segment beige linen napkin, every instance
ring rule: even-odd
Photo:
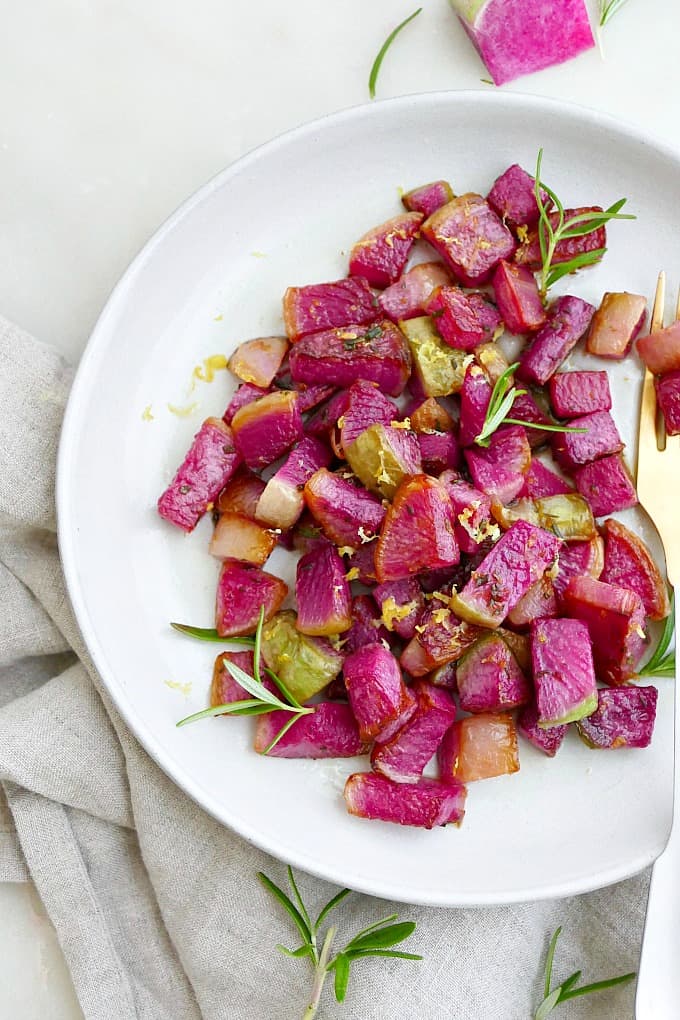
[[[86,1020],[193,1020],[296,1020],[301,1017],[311,983],[308,961],[284,959],[274,948],[276,943],[295,944],[287,919],[254,878],[258,868],[283,883],[285,868],[212,820],[163,774],[122,724],[88,657],[66,597],[55,536],[54,477],[58,435],[72,374],[54,351],[0,318],[0,592],[0,881],[33,880],[54,923]],[[319,1015],[327,1020],[445,1020],[528,1020],[541,995],[540,969],[549,935],[559,923],[565,927],[556,962],[556,978],[583,967],[585,980],[594,980],[636,969],[647,887],[647,875],[583,897],[510,907],[450,910],[404,906],[355,895],[337,912],[341,931],[349,933],[392,911],[419,922],[416,934],[405,948],[423,953],[424,963],[366,959],[355,966],[346,1002],[338,1006],[328,986]],[[624,1020],[634,1013],[631,986],[561,1006],[557,1015],[565,1020]],[[301,874],[302,891],[312,906],[325,902],[335,890],[325,883]]]

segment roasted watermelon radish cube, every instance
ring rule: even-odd
[[[310,415],[304,426],[306,434],[325,439],[334,429],[347,408],[349,400],[347,389],[341,389],[336,392]],[[298,397],[302,398],[301,390]]]
[[[343,671],[350,704],[358,725],[361,739],[367,741],[376,739],[387,740],[416,713],[417,699],[405,685],[398,662],[391,653],[381,643],[373,643],[359,649],[345,659]]]
[[[436,668],[424,678],[436,686],[444,688],[453,692],[457,691],[456,672],[457,664],[453,661]]]
[[[543,728],[567,724],[588,715],[594,711],[597,705],[597,691],[592,646],[587,626],[578,619],[538,619],[531,626],[532,667],[538,713],[538,725]]]
[[[572,371],[555,374],[549,379],[549,389],[553,410],[558,417],[567,419],[596,412],[611,411],[612,403],[608,377],[606,371]]]
[[[469,555],[477,553],[482,542],[500,537],[499,527],[492,522],[490,498],[463,479],[456,476],[454,472],[444,472],[439,479],[446,488],[452,503],[456,519],[454,530],[461,551]]]
[[[596,579],[600,577],[604,563],[604,543],[600,535],[595,535],[591,540],[566,544],[560,549],[558,570],[552,579],[554,587],[560,601],[571,577],[582,576],[589,576]]]
[[[581,467],[574,471],[574,477],[578,490],[587,500],[595,517],[601,517],[637,505],[638,499],[633,481],[620,453],[602,458]]]
[[[460,396],[459,442],[464,447],[471,446],[477,437],[482,432],[492,394],[493,387],[485,371],[478,364],[472,363],[467,367]]]
[[[159,498],[157,505],[159,515],[187,532],[191,532],[205,512],[212,508],[220,493],[240,465],[241,456],[235,445],[232,429],[220,419],[208,418],[201,427],[171,483]]]
[[[409,419],[412,429],[417,433],[440,432],[456,432],[455,422],[449,413],[436,399],[431,397],[419,402],[415,408],[409,412]]]
[[[300,716],[270,750],[265,750],[290,721],[291,714],[282,710],[260,715],[256,722],[254,748],[259,754],[267,753],[270,757],[320,759],[350,757],[365,754],[369,745],[360,738],[357,724],[350,706],[346,703],[326,701],[315,705],[313,713]]]
[[[265,395],[270,391],[266,388],[253,385],[249,383],[244,383],[238,387],[224,413],[223,421],[230,426],[237,411],[241,408]]]
[[[581,542],[590,540],[597,535],[595,521],[588,502],[581,496],[574,492],[565,494],[543,497],[534,501],[538,524],[545,529],[550,531],[565,542]]]
[[[275,547],[277,538],[273,532],[243,515],[229,511],[220,515],[215,527],[209,546],[209,553],[219,559],[238,559],[259,566],[263,565]]]
[[[518,426],[505,426],[497,430],[491,437],[488,448],[470,447],[464,451],[469,471],[475,486],[492,498],[504,504],[508,503],[518,495],[524,484],[524,478],[531,462],[531,450],[524,427]]]
[[[517,164],[513,164],[497,178],[487,197],[487,201],[501,219],[515,232],[520,227],[533,227],[539,219],[539,209],[535,193],[535,179]],[[547,193],[541,188],[541,198],[545,208],[549,209],[553,203]]]
[[[219,513],[231,512],[240,514],[255,521],[256,509],[266,483],[258,476],[242,466],[230,480],[219,495],[215,505],[215,510]]]
[[[566,724],[546,728],[539,725],[538,708],[534,699],[529,704],[525,705],[518,714],[516,724],[518,733],[531,743],[535,747],[549,757],[554,757],[562,744],[568,728]]]
[[[255,338],[239,345],[230,358],[228,364],[230,371],[244,382],[266,389],[270,386],[279,370],[288,350],[288,341],[283,337],[273,337]]]
[[[548,320],[535,335],[531,345],[522,352],[517,376],[527,382],[544,385],[562,363],[588,329],[594,310],[593,306],[579,298],[571,296],[564,296],[557,299],[548,310]]]
[[[425,314],[425,306],[433,291],[437,288],[451,283],[451,274],[441,262],[420,263],[408,271],[398,280],[379,295],[378,302],[384,314],[394,322],[408,319]]]
[[[368,327],[358,323],[309,335],[295,343],[290,354],[290,369],[293,380],[299,384],[314,385],[322,383],[346,388],[359,378],[376,383],[383,392],[397,397],[403,390],[410,373],[411,361],[408,346],[400,329],[388,320],[382,320]]]
[[[288,337],[294,342],[309,334],[344,326],[348,324],[363,325],[369,324],[381,316],[375,297],[365,278],[357,276],[332,282],[298,287],[291,287],[286,290],[283,301],[284,322]]]
[[[513,626],[519,628],[526,628],[535,620],[545,618],[553,618],[559,616],[559,606],[557,596],[551,579],[545,575],[532,585],[532,586],[512,610],[508,614],[509,623]]]
[[[494,632],[504,640],[511,650],[523,672],[529,676],[531,672],[531,661],[530,640],[527,634],[507,629],[501,627]]]
[[[635,677],[637,668],[647,644],[644,628],[645,613],[642,601],[637,593],[585,576],[571,577],[564,592],[563,600],[567,614],[587,625],[591,640],[598,679],[610,685],[622,684]]]
[[[528,470],[524,477],[524,484],[518,495],[520,499],[526,497],[533,499],[549,496],[567,494],[574,491],[572,486],[551,470],[541,461],[533,457]]]
[[[418,581],[413,577],[386,582],[373,588],[372,595],[380,609],[382,622],[389,631],[393,631],[401,638],[408,641],[414,636],[416,625],[419,621],[425,606],[424,595]]]
[[[296,584],[296,595],[298,607],[297,627],[302,633],[315,636],[327,636],[345,631],[351,626],[351,593],[345,574],[345,568],[342,558],[331,544],[324,546],[319,546],[300,558],[297,565]]]
[[[590,748],[613,749],[627,747],[646,748],[651,742],[655,721],[658,692],[654,686],[626,686],[612,689],[602,689],[598,691],[598,705],[595,711],[577,724],[579,735]]]
[[[442,338],[450,347],[467,351],[471,351],[481,343],[489,339],[489,331],[484,324],[479,303],[471,299],[479,295],[469,295],[458,286],[441,286],[435,289],[425,304],[425,310],[433,319],[438,332]]]
[[[292,391],[277,391],[260,398],[241,408],[234,416],[232,426],[236,445],[248,467],[254,470],[261,469],[280,457],[296,442],[302,438],[302,421],[298,405],[298,394]]]
[[[450,348],[440,337],[431,318],[426,315],[400,322],[400,328],[407,340],[413,360],[413,375],[411,381],[411,389],[415,380],[424,397],[439,397],[459,392],[462,386],[465,373],[467,355],[464,351]]]
[[[417,439],[420,450],[422,468],[427,474],[438,475],[444,471],[457,468],[460,464],[461,458],[461,453],[458,441],[452,432],[445,432],[441,433],[422,433],[417,435]]]
[[[279,578],[262,570],[254,565],[234,560],[225,560],[222,565],[218,581],[216,601],[216,630],[221,637],[248,635],[255,631],[262,606],[265,612],[265,620],[270,620],[279,609],[288,591],[287,585]]]
[[[573,237],[566,237],[557,244],[551,263],[555,265],[571,260],[577,256],[597,251],[603,254],[606,247],[606,227],[602,226],[589,233]],[[534,270],[541,269],[542,259],[538,229],[534,228],[529,233],[518,249],[515,256],[515,261]],[[583,207],[563,210],[565,221],[586,213],[603,213],[602,207],[597,206]],[[559,212],[553,212],[548,215],[553,229],[558,225]]]
[[[458,618],[445,603],[433,599],[424,612],[416,629],[416,634],[404,650],[400,659],[402,667],[412,676],[423,676],[440,666],[459,660],[480,636],[480,629]]]
[[[508,417],[522,423],[532,423],[536,425],[554,426],[555,422],[548,412],[548,405],[543,393],[538,390],[519,390],[514,400]],[[545,445],[551,434],[549,430],[537,428],[530,428],[526,430],[529,444],[532,449]]]
[[[445,487],[436,479],[421,474],[404,480],[398,487],[392,504],[387,510],[378,541],[375,556],[376,573],[380,583],[401,579],[425,570],[457,565],[460,555],[454,533],[455,518],[452,505]]]
[[[490,634],[475,643],[458,662],[456,676],[460,707],[463,711],[471,713],[496,712],[512,709],[527,703],[531,699],[532,689],[505,640],[495,634]]]
[[[313,385],[315,386],[302,387],[298,388],[298,406],[302,414],[315,408],[333,396],[336,391],[334,386],[327,385]]]
[[[655,384],[657,403],[663,415],[666,431],[669,436],[680,435],[680,369],[655,379]]]
[[[680,371],[680,320],[670,326],[655,332],[638,340],[636,346],[639,355],[651,373],[659,375]]]
[[[385,777],[374,773],[355,773],[348,778],[345,785],[344,795],[349,814],[364,818],[430,829],[452,823],[459,825],[464,816],[466,789],[461,783],[443,783],[437,780],[424,778],[416,783],[406,785],[393,782]]]
[[[288,689],[299,702],[304,703],[325,688],[341,671],[344,656],[324,639],[302,634],[296,627],[296,614],[291,611],[283,611],[276,614],[264,627],[262,633],[262,656],[266,664],[283,682]]]
[[[546,314],[533,273],[524,267],[502,260],[493,274],[492,283],[496,304],[507,329],[514,334],[522,334],[534,332],[546,322]]]
[[[375,553],[375,543],[371,542],[359,546],[351,554],[346,551],[348,556],[349,576],[354,580],[369,587],[375,584],[377,580],[375,572],[374,551]]]
[[[370,595],[361,594],[353,597],[351,610],[352,620],[351,626],[343,635],[342,651],[348,655],[366,646],[379,642],[386,642],[383,647],[389,643],[390,633],[383,624],[381,615]]]
[[[330,463],[331,457],[330,451],[326,445],[314,437],[305,436],[288,456],[281,468],[269,479],[257,505],[256,514],[257,519],[277,528],[285,530],[293,526],[299,518],[304,508],[303,488],[313,474]]]
[[[486,713],[472,716],[454,722],[444,737],[438,752],[438,760],[441,779],[445,782],[469,782],[496,777],[517,772],[520,768],[516,728],[512,717],[505,713]]]
[[[503,325],[500,313],[496,306],[484,293],[470,290],[467,294],[469,304],[475,311],[479,321],[485,332],[485,338],[484,343],[493,343],[503,333]],[[479,347],[475,347],[475,355],[479,354]]]
[[[367,232],[354,246],[350,254],[349,268],[350,276],[364,276],[371,286],[384,288],[396,282],[402,274],[414,243],[419,234],[424,215],[420,212],[407,212],[391,219]]]
[[[345,450],[368,426],[378,423],[389,426],[391,422],[398,418],[399,412],[395,404],[379,390],[375,384],[359,379],[351,385],[348,391],[348,400],[347,407],[338,421],[338,425],[340,429],[341,445]]]
[[[322,468],[313,475],[305,485],[304,494],[305,501],[312,515],[329,538],[338,545],[355,548],[372,539],[378,532],[385,516],[385,509],[379,499],[341,475]]]
[[[570,420],[566,427],[585,430],[581,432],[555,433],[552,440],[552,448],[555,458],[562,469],[570,473],[583,464],[620,452],[624,446],[613,418],[608,411],[600,411]]]
[[[417,782],[426,766],[436,752],[445,733],[455,719],[456,707],[452,696],[444,689],[438,688],[424,680],[418,680],[413,685],[410,692],[416,699],[415,711],[399,730],[388,740],[375,744],[371,754],[371,764],[375,770],[393,781],[405,783]]]
[[[604,558],[604,567],[601,574],[601,581],[638,593],[643,603],[646,615],[653,620],[662,620],[670,614],[670,605],[667,586],[648,548],[643,540],[615,519],[609,519],[604,522],[605,549]]]
[[[601,304],[593,317],[586,347],[589,353],[608,359],[620,360],[627,356],[634,341],[644,325],[647,306],[646,298],[640,295],[625,293],[605,293]]]
[[[453,199],[454,195],[450,184],[444,180],[439,180],[420,186],[407,192],[402,195],[402,203],[408,211],[422,213],[425,217],[429,217],[438,209]]]
[[[422,226],[422,234],[439,253],[461,283],[473,287],[486,282],[497,264],[503,259],[510,258],[515,251],[516,243],[512,235],[483,197],[477,194],[469,193],[453,199],[430,216]]]
[[[451,605],[455,613],[468,622],[495,629],[501,624],[509,612],[552,564],[556,561],[561,543],[555,536],[524,521],[518,521],[502,536],[473,573],[461,592],[453,596]]]
[[[417,474],[422,470],[420,447],[415,433],[397,426],[374,424],[362,431],[350,445],[345,448],[345,455],[352,470],[368,489],[390,499],[404,478]]]
[[[231,651],[225,651],[218,654],[214,663],[210,697],[210,706],[214,707],[239,701],[252,699],[252,695],[235,680],[225,663],[228,661],[243,670],[250,676],[254,676],[254,656],[252,651],[235,652]],[[262,679],[263,686],[272,693],[279,693],[273,682],[263,674]],[[222,718],[229,718],[228,713]]]

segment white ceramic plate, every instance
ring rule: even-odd
[[[58,495],[60,545],[71,598],[89,650],[119,710],[142,744],[174,781],[216,818],[279,858],[345,886],[398,900],[445,905],[488,904],[578,893],[631,875],[651,863],[666,843],[671,819],[672,702],[671,682],[662,680],[654,744],[645,751],[592,752],[572,734],[554,761],[522,743],[520,774],[470,785],[465,824],[429,832],[355,819],[346,814],[341,794],[344,778],[362,762],[316,763],[265,759],[251,751],[252,720],[210,720],[177,730],[177,719],[205,706],[215,646],[193,643],[169,630],[170,619],[211,627],[217,565],[208,555],[209,520],[188,537],[159,520],[154,505],[203,418],[222,414],[231,389],[224,372],[187,394],[193,365],[247,337],[281,332],[280,299],[286,286],[336,278],[346,273],[346,252],[361,232],[399,211],[398,189],[445,176],[458,192],[488,189],[496,175],[514,161],[532,169],[539,146],[545,149],[543,177],[571,204],[610,203],[625,194],[638,220],[611,226],[607,260],[563,287],[597,303],[605,289],[626,289],[651,295],[660,266],[680,280],[680,159],[673,153],[594,112],[518,95],[491,92],[436,94],[408,97],[343,112],[291,132],[248,155],[202,188],[160,229],[125,274],[104,310],[82,360],[66,415],[59,460]],[[615,408],[632,463],[640,370],[633,357],[613,370]],[[171,415],[167,403],[198,406],[187,420]],[[273,559],[274,572],[291,568]],[[191,684],[190,693],[169,685]],[[142,420],[148,404],[154,420]]]

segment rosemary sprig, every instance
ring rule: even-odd
[[[482,429],[475,440],[476,444],[485,448],[489,446],[491,436],[502,424],[513,424],[542,431],[565,432],[586,432],[587,429],[577,428],[524,421],[508,416],[517,397],[524,395],[528,391],[511,386],[511,377],[519,365],[519,361],[508,367],[504,373],[496,379]]]
[[[215,629],[211,628],[201,628],[175,622],[171,622],[171,627],[186,636],[207,642],[234,643],[250,647],[254,647],[254,642],[253,638],[245,637],[232,637],[226,638],[219,635]]]
[[[192,722],[225,714],[238,715],[257,715],[280,711],[289,712],[291,716],[264,750],[263,754],[268,754],[278,742],[302,716],[315,713],[314,707],[303,706],[293,695],[282,680],[271,670],[265,667],[266,674],[278,689],[282,697],[278,696],[263,685],[260,667],[260,653],[265,613],[262,605],[254,638],[247,641],[254,650],[254,660],[253,677],[240,667],[227,659],[223,660],[224,665],[234,679],[252,698],[209,707],[182,719],[176,725],[180,727]]]
[[[399,33],[422,12],[422,7],[420,7],[400,23],[388,36],[379,51],[373,63],[369,77],[369,93],[371,99],[375,98],[377,81],[383,60],[388,50]]]
[[[671,598],[671,610],[665,621],[662,634],[656,649],[648,661],[640,670],[639,676],[674,677],[676,669],[676,658],[675,651],[667,652],[675,629],[675,617],[674,594]]]
[[[329,900],[313,923],[300,894],[292,869],[288,866],[288,878],[293,900],[264,873],[258,871],[258,877],[264,886],[277,900],[290,916],[302,940],[301,945],[292,950],[278,944],[276,948],[285,955],[296,958],[308,956],[314,968],[311,996],[303,1015],[303,1020],[312,1020],[316,1016],[326,978],[330,972],[334,972],[334,988],[337,1001],[342,1003],[346,994],[352,965],[356,960],[370,956],[417,960],[422,960],[421,956],[391,949],[412,935],[416,927],[415,922],[393,923],[398,920],[396,913],[381,919],[357,932],[335,956],[330,956],[337,931],[337,926],[330,926],[321,939],[320,928],[331,912],[350,894],[351,890],[344,888]]]
[[[627,984],[635,978],[636,973],[630,973],[613,978],[581,986],[576,986],[581,976],[581,971],[577,971],[555,988],[551,990],[552,972],[556,945],[562,930],[559,926],[551,938],[546,957],[544,985],[544,997],[534,1015],[534,1020],[545,1020],[556,1007],[570,999],[586,995],[620,985]]]
[[[599,262],[607,250],[603,248],[579,254],[572,258],[552,266],[558,245],[561,241],[590,234],[612,220],[636,219],[634,215],[620,213],[626,202],[625,198],[621,199],[604,211],[586,211],[567,218],[564,206],[556,194],[540,178],[543,154],[543,149],[539,149],[535,178],[535,195],[539,211],[538,234],[541,256],[541,269],[539,273],[539,291],[544,300],[550,287],[564,276],[586,266]],[[543,200],[542,192],[547,192],[556,209],[550,214]],[[550,217],[557,217],[554,226]]]
[[[600,0],[600,17],[599,26],[604,27],[619,10],[627,0]]]

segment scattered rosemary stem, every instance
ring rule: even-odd
[[[328,964],[333,941],[337,931],[337,927],[333,926],[328,929],[326,934],[314,973],[314,979],[312,990],[311,1000],[304,1013],[303,1020],[313,1020],[317,1013],[323,988],[328,974]]]

